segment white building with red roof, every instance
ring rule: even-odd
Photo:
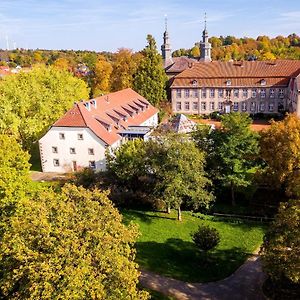
[[[125,89],[120,91],[89,100],[76,103],[64,116],[54,123],[47,133],[39,140],[41,163],[43,172],[59,172],[63,173],[72,171],[76,171],[84,167],[90,167],[96,170],[105,170],[106,166],[105,155],[106,148],[116,148],[129,139],[138,138],[142,138],[150,132],[152,128],[157,126],[158,122],[158,110],[154,107],[143,97],[131,89]]]

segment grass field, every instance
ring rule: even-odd
[[[131,221],[138,224],[140,229],[141,235],[137,243],[137,261],[141,267],[170,277],[190,282],[206,282],[218,280],[226,277],[233,273],[246,259],[261,244],[265,228],[263,225],[254,223],[235,223],[221,222],[210,216],[196,215],[189,212],[183,212],[183,221],[179,223],[176,219],[176,212],[174,211],[169,215],[157,212],[129,210],[123,210],[124,222],[128,223]],[[204,260],[193,244],[190,233],[195,231],[200,224],[205,224],[215,228],[220,232],[221,241],[218,247],[209,254],[208,260]]]

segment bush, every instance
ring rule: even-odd
[[[205,225],[200,225],[197,231],[191,234],[193,240],[196,245],[199,249],[200,250],[207,252],[211,250],[217,246],[219,244],[220,240],[220,236],[218,230]]]

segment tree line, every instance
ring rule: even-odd
[[[285,59],[300,59],[300,37],[294,33],[286,37],[282,36],[278,36],[274,38],[271,38],[267,36],[258,36],[256,39],[248,37],[239,38],[231,36],[210,37],[209,41],[212,45],[212,50],[211,54],[213,60],[229,61],[230,60],[262,60]],[[200,57],[200,52],[199,43],[197,43],[190,49],[181,49],[175,50],[171,55],[175,57],[181,56]]]

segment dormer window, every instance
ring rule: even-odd
[[[197,80],[193,80],[192,83],[193,86],[197,86],[198,84]]]
[[[86,109],[90,111],[90,102],[86,102],[85,104],[84,102],[84,106],[86,107]]]
[[[96,100],[91,100],[90,103],[96,110],[97,106]]]
[[[260,82],[261,85],[264,86],[266,85],[266,80],[264,79],[263,78]]]
[[[226,80],[226,86],[231,86],[231,80]]]

